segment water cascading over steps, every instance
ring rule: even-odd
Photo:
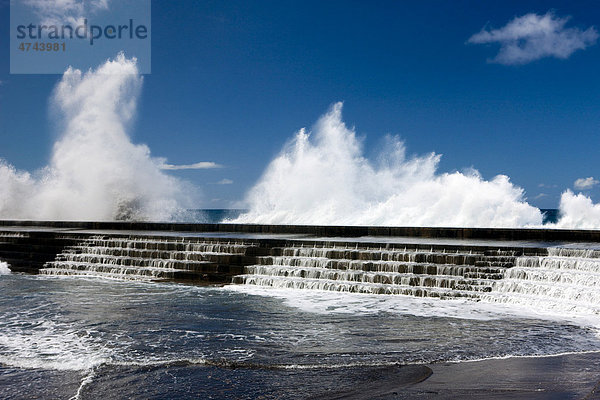
[[[521,305],[533,310],[589,314],[600,314],[600,251],[587,249],[549,248],[546,255],[536,256],[523,256],[516,259],[514,267],[506,271],[502,280],[496,282],[491,293],[486,294],[481,298],[488,301]]]
[[[375,294],[407,295],[420,297],[465,298],[490,302],[516,304],[535,311],[558,311],[600,314],[600,250],[582,250],[561,248],[529,249],[527,254],[523,254],[524,249],[470,249],[466,247],[452,250],[428,249],[389,249],[322,247],[287,247],[273,250],[273,255],[258,258],[258,263],[245,268],[246,274],[234,277],[233,283],[279,288],[306,289]]]
[[[482,293],[491,291],[495,281],[502,278],[506,269],[512,267],[516,256],[514,250],[472,250],[458,249],[454,250],[414,249],[388,249],[324,247],[302,247],[273,248],[273,255],[258,257],[257,265],[247,266],[244,275],[234,277],[233,283],[281,288],[307,289],[362,293],[404,295],[447,298],[460,297],[470,297],[477,298]]]
[[[168,280],[229,283],[231,276],[243,272],[243,258],[249,246],[239,242],[212,242],[199,239],[183,238],[123,237],[94,236],[79,242],[75,245],[69,246],[52,261],[45,264],[39,273],[49,275],[90,276],[116,279],[139,280]]]
[[[53,275],[92,276],[119,279],[144,280],[175,280],[195,282],[229,283],[267,287],[445,298],[465,298],[497,303],[517,304],[533,310],[600,314],[600,251],[562,248],[521,248],[501,247],[497,249],[465,245],[444,249],[439,245],[426,248],[422,245],[362,245],[351,246],[333,242],[314,242],[310,245],[296,242],[280,243],[245,243],[241,240],[235,240],[170,237],[100,235],[84,238],[47,238],[42,235],[38,240],[47,242],[43,247],[60,247],[55,241],[69,239],[73,244],[62,247],[57,256],[46,262],[39,273]],[[23,234],[2,234],[3,248],[0,261],[16,262],[18,257],[28,255],[30,259],[47,259],[51,254],[26,253],[23,241],[32,239]]]
[[[53,232],[41,231],[34,232],[18,231],[0,231],[0,262],[5,262],[11,265],[11,270],[14,272],[37,273],[46,263],[55,259],[57,254],[63,251],[66,246],[76,243],[76,239],[62,236],[58,237]]]

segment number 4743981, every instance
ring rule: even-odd
[[[43,42],[37,43],[39,42],[30,43],[22,42],[19,46],[19,50],[22,51],[66,51],[66,42],[59,43]]]

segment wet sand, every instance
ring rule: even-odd
[[[587,353],[545,357],[520,357],[456,363],[446,363],[397,367],[380,371],[379,379],[367,379],[353,389],[327,393],[315,398],[324,399],[600,399],[600,353]]]

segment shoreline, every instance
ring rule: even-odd
[[[542,356],[516,356],[512,357],[412,365],[405,365],[380,371],[379,379],[369,382],[360,382],[354,389],[326,393],[311,398],[319,399],[482,399],[600,399],[600,351]]]
[[[226,367],[207,364],[203,365],[175,363],[158,367],[139,366],[100,366],[88,371],[67,371],[41,370],[30,385],[37,387],[40,393],[53,394],[58,398],[82,389],[84,397],[99,395],[118,399],[118,392],[114,388],[122,388],[132,376],[149,373],[148,382],[159,382],[168,371],[169,376],[180,378],[194,387],[182,397],[190,398],[206,391],[197,383],[210,384],[214,395],[230,398],[232,386],[241,390],[243,383],[239,376],[251,375],[263,383],[262,389],[256,388],[253,394],[266,399],[283,398],[326,400],[349,399],[506,399],[600,399],[600,351],[563,355],[539,356],[523,356],[462,362],[398,365],[379,367],[360,367],[342,368],[332,375],[314,370],[297,371]],[[30,379],[31,371],[7,366],[2,381],[17,379]],[[311,384],[296,386],[293,381],[309,379]],[[168,392],[159,391],[154,394],[160,397]],[[196,383],[186,381],[191,378],[195,379]],[[94,379],[89,379],[90,373],[94,373]],[[14,398],[19,398],[18,393],[13,393]]]

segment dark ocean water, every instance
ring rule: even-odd
[[[394,365],[475,359],[513,355],[537,355],[600,349],[600,340],[595,329],[572,323],[513,315],[509,309],[466,302],[391,296],[375,296],[290,290],[284,291],[256,288],[222,288],[169,284],[9,274],[0,276],[0,399],[40,398],[44,399],[201,398],[229,399],[280,398],[303,398],[352,389],[385,378]]]
[[[559,210],[557,209],[540,209],[543,215],[543,224],[554,223],[558,222],[559,216]]]

